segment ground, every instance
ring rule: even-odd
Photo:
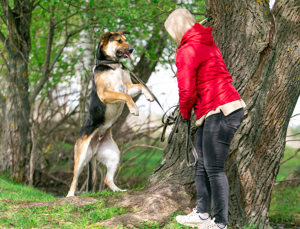
[[[176,228],[190,228],[179,225],[175,220],[176,215],[188,213],[193,206],[193,201],[190,196],[183,191],[173,190],[179,187],[165,187],[155,191],[155,186],[148,189],[132,189],[125,193],[114,193],[110,191],[104,191],[97,193],[83,195],[79,197],[67,198],[59,198],[31,187],[20,185],[8,180],[6,176],[0,176],[0,228],[87,228],[145,228],[163,228],[167,229]],[[270,219],[273,223],[274,228],[286,227],[287,228],[300,228],[300,187],[293,188],[283,187],[276,185],[273,193],[270,211]],[[300,155],[289,161],[281,166],[277,180],[278,183],[299,166]],[[293,154],[294,150],[287,148],[285,155],[286,158]],[[121,222],[125,226],[117,225]],[[168,206],[163,206],[166,202]]]

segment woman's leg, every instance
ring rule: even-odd
[[[228,224],[228,194],[229,190],[228,181],[224,171],[225,163],[231,142],[234,135],[242,122],[244,116],[243,109],[240,109],[226,116],[221,112],[221,113],[210,116],[206,119],[203,125],[203,141],[202,143],[204,167],[208,177],[211,189],[213,200],[213,208],[215,220],[216,223],[221,223]]]
[[[204,167],[202,143],[203,139],[203,125],[198,128],[195,139],[194,146],[197,152],[198,156],[198,160],[194,168],[195,168],[195,180],[197,192],[197,212],[202,213],[208,213],[210,216],[211,206],[211,190],[209,181],[208,176],[206,172]],[[194,158],[191,159],[194,161]]]

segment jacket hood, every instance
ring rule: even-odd
[[[186,32],[182,38],[181,42],[179,47],[180,47],[186,43],[188,42],[191,43],[199,43],[207,45],[211,45],[214,43],[212,33],[211,35],[212,29],[212,27],[210,27],[204,28],[201,24],[197,23],[195,23],[193,27],[192,27]]]

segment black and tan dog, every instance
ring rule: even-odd
[[[118,32],[107,32],[102,35],[97,50],[96,56],[98,60],[103,60],[108,62],[97,65],[94,69],[94,74],[93,86],[90,99],[89,109],[86,120],[80,131],[80,137],[76,142],[74,151],[74,158],[75,160],[73,181],[67,196],[74,196],[79,176],[84,166],[91,161],[93,166],[96,166],[96,161],[99,161],[107,167],[107,172],[105,182],[113,191],[125,191],[118,188],[114,183],[114,175],[118,167],[120,156],[120,152],[116,144],[112,138],[111,127],[120,115],[125,103],[133,115],[139,115],[138,109],[132,98],[142,92],[149,101],[153,101],[152,97],[143,85],[139,84],[133,84],[128,71],[122,64],[117,62],[120,58],[129,58],[133,49],[126,41],[124,34],[129,34],[129,31],[120,31]],[[108,61],[114,61],[109,64]]]

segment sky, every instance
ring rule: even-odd
[[[177,80],[173,76],[175,75],[170,68],[168,69],[163,68],[160,66],[157,67],[158,71],[152,74],[147,84],[147,85],[152,91],[156,96],[162,105],[165,111],[172,106],[177,104],[179,99],[178,92]],[[147,101],[143,95],[142,95],[136,103],[139,108],[141,114],[147,115],[152,112],[158,114],[162,115],[164,113],[159,106],[154,102],[151,103]],[[292,118],[289,125],[295,127],[300,125],[300,115]],[[297,104],[293,113],[293,115],[300,113],[300,102],[299,98]],[[276,0],[270,0],[270,8],[272,8]],[[175,65],[173,69],[176,69]]]

